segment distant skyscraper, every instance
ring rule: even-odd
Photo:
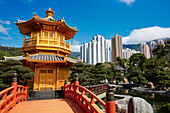
[[[164,43],[164,41],[162,40],[158,40],[158,43],[156,44],[163,44],[161,45],[165,46]]]
[[[142,43],[140,47],[141,51],[141,53],[145,55],[147,57],[145,58],[150,58],[150,54],[149,47],[146,43]]]
[[[150,44],[150,57],[153,57],[152,50],[156,47],[156,43],[153,41],[151,41]]]
[[[123,58],[129,59],[131,56],[132,55],[136,53],[140,53],[140,51],[137,51],[133,49],[134,50],[127,48],[125,49],[123,49]]]
[[[82,44],[80,48],[80,52],[81,56],[80,54],[81,57],[80,57],[83,61],[84,63],[96,65],[94,64],[98,63],[111,62],[110,59],[111,59],[110,56],[110,52],[109,41],[104,39],[104,37],[100,35],[95,35],[97,36],[94,36],[92,41],[91,42]]]
[[[117,33],[115,36],[116,37],[111,37],[111,41],[112,55],[112,62],[116,62],[116,59],[119,55],[122,59],[123,58],[122,45],[122,38],[120,35],[119,37]]]

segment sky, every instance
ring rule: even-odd
[[[123,44],[135,44],[166,37],[170,37],[170,0],[0,0],[0,45],[14,47],[22,47],[22,41],[24,36],[20,32],[14,22],[17,22],[17,19],[24,20],[28,20],[32,18],[35,13],[42,18],[46,18],[45,11],[50,7],[55,12],[54,19],[58,20],[63,17],[68,25],[72,27],[76,27],[79,31],[74,37],[72,41],[71,40],[72,45],[71,47],[72,51],[78,51],[81,44],[90,42],[96,34],[102,35],[106,39],[110,40],[112,36],[115,36],[115,34],[121,35],[123,38]]]

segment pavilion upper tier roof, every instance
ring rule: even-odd
[[[36,31],[42,29],[46,29],[48,25],[48,29],[49,28],[48,30],[53,30],[54,31],[56,30],[64,34],[65,34],[66,38],[66,40],[68,39],[72,39],[74,36],[78,31],[77,29],[76,31],[76,27],[72,27],[68,26],[64,19],[65,18],[63,18],[59,20],[57,20],[53,19],[53,15],[54,13],[51,9],[50,7],[47,11],[46,9],[47,16],[46,18],[42,18],[38,16],[37,16],[36,12],[35,14],[31,19],[26,21],[17,19],[17,23],[16,21],[15,23],[19,29],[22,35],[24,35],[31,36],[31,32],[34,31]],[[50,16],[49,14],[50,12]]]

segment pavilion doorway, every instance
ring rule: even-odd
[[[54,75],[55,77],[54,72],[55,70],[50,68],[46,69],[48,68],[44,69],[40,69],[39,74],[39,85],[40,91],[48,91],[53,90],[53,89],[55,86],[55,80]]]

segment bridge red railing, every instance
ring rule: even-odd
[[[13,78],[14,81],[13,81],[11,85],[12,85],[12,86],[0,92],[0,113],[6,113],[11,109],[17,105],[15,104],[19,104],[18,103],[23,101],[27,101],[27,86],[23,87],[25,86],[17,85],[17,78]]]
[[[79,85],[69,84],[71,85],[67,85],[64,90],[65,93],[64,94],[65,98],[69,98],[75,101],[86,113],[90,112],[94,113],[94,112],[98,113],[102,113],[103,112],[95,103],[95,98],[105,109],[105,102],[103,101],[99,98],[92,92],[84,87]],[[87,96],[88,94],[89,96],[89,97]]]
[[[116,113],[115,101],[113,101],[114,95],[113,90],[113,86],[107,86],[111,88],[109,88],[107,93],[106,94],[106,102],[105,102],[99,98],[92,92],[86,88],[80,85],[79,84],[78,79],[78,75],[76,75],[76,82],[75,80],[74,84],[66,85],[64,85],[64,97],[68,99],[70,99],[77,103],[80,107],[83,110],[87,113],[104,113],[104,111],[98,107],[95,103],[95,100],[102,105],[105,110],[106,113]]]

